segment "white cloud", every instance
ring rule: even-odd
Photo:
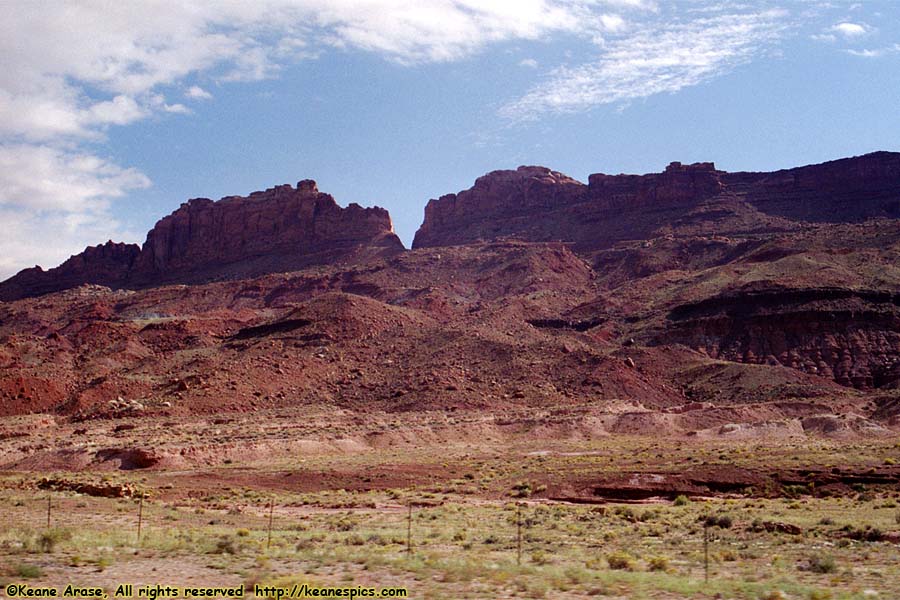
[[[860,41],[877,31],[875,28],[865,23],[859,22],[842,21],[824,29],[819,33],[811,35],[810,38],[817,41],[829,43],[834,43],[840,40],[851,43]],[[849,51],[853,54],[860,52],[863,54],[868,51]]]
[[[147,116],[148,112],[146,108],[141,106],[130,96],[118,95],[110,100],[96,103],[84,111],[84,122],[88,125],[100,124],[125,125],[141,119]]]
[[[147,101],[149,106],[156,110],[160,110],[167,113],[188,114],[192,112],[188,107],[180,103],[168,104],[165,97],[161,94],[150,94]]]
[[[814,34],[809,37],[816,41],[827,42],[831,43],[836,41],[837,37],[833,34],[829,33],[824,33],[820,34]]]
[[[530,68],[538,68],[538,61],[532,58],[527,58],[523,59],[519,62],[519,66]]]
[[[870,27],[864,24],[848,22],[842,22],[833,26],[830,30],[846,38],[855,38],[863,36],[870,32]]]
[[[148,178],[135,169],[126,169],[88,153],[70,151],[45,145],[23,144],[1,144],[0,149],[0,207],[18,207],[37,211],[56,210],[75,213],[104,210],[108,199],[124,196],[129,190],[144,188],[150,185]]]
[[[168,113],[185,114],[189,114],[192,112],[189,108],[179,102],[174,104],[163,104],[163,110]]]
[[[90,132],[85,127],[85,112],[78,108],[77,91],[60,82],[55,83],[29,94],[16,94],[6,89],[0,88],[0,138],[18,137],[38,141],[52,139],[64,136],[86,137]]]
[[[0,206],[0,220],[4,225],[4,235],[0,243],[0,280],[4,280],[25,268],[39,265],[45,268],[56,266],[69,257],[82,251],[88,246],[102,243],[109,239],[117,241],[138,241],[137,233],[122,229],[120,224],[106,215],[75,214],[69,213],[38,213]]]
[[[618,10],[650,10],[653,3],[624,0],[507,0],[484,2],[477,0],[275,0],[175,3],[153,0],[113,3],[97,0],[65,2],[14,2],[0,4],[0,53],[4,58],[4,68],[0,72],[0,135],[43,142],[60,136],[82,138],[100,135],[104,126],[125,124],[171,108],[150,102],[158,87],[174,85],[190,74],[206,72],[221,81],[252,81],[276,76],[283,62],[317,56],[322,48],[338,46],[375,52],[405,64],[454,60],[478,52],[489,44],[510,40],[533,40],[559,33],[582,34],[622,31],[626,24]],[[192,99],[210,99],[210,94],[195,84],[186,93]]]
[[[34,144],[0,144],[0,221],[4,226],[4,233],[0,240],[0,279],[5,279],[24,267],[36,265],[54,266],[69,256],[110,237],[134,239],[134,234],[125,231],[109,214],[109,204],[112,199],[126,195],[129,191],[147,187],[150,181],[136,169],[124,169],[111,162],[86,153]]]
[[[598,17],[604,29],[611,32],[616,32],[624,30],[626,26],[625,20],[621,16],[613,14],[605,14]]]
[[[514,120],[529,120],[545,113],[562,113],[584,110],[596,105],[620,102],[678,90],[698,84],[728,72],[748,61],[777,39],[785,28],[783,11],[771,10],[752,14],[733,14],[668,25],[649,26],[608,43],[597,61],[579,66],[560,68],[547,80],[534,87],[522,97],[504,106],[500,114]]]
[[[212,94],[197,85],[193,85],[187,89],[184,93],[185,97],[196,100],[209,100],[213,98]]]

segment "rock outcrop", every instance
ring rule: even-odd
[[[786,366],[833,380],[842,385],[864,389],[885,387],[900,381],[900,293],[829,288],[815,289],[767,289],[734,292],[711,297],[699,302],[676,307],[669,315],[666,329],[658,335],[657,343],[681,343],[702,351],[715,359],[763,365]]]
[[[642,240],[668,233],[679,224],[689,226],[698,221],[721,234],[783,230],[796,222],[852,222],[874,217],[900,218],[900,153],[878,152],[867,155],[769,173],[729,173],[717,170],[713,163],[671,164],[662,173],[642,175],[590,175],[588,185],[541,167],[521,167],[514,171],[496,171],[479,178],[471,189],[430,201],[426,207],[424,223],[416,235],[413,248],[460,244],[504,238],[515,238],[528,241],[561,241],[574,243],[576,250],[589,251],[607,248],[622,240]]]
[[[283,185],[244,197],[226,197],[217,202],[204,198],[191,200],[157,223],[149,233],[143,246],[112,243],[88,248],[56,268],[45,271],[39,267],[25,270],[0,285],[0,300],[8,301],[66,289],[88,283],[117,288],[136,288],[168,283],[192,283],[294,270],[317,264],[390,255],[403,250],[403,244],[393,232],[389,213],[380,207],[364,208],[354,203],[342,209],[330,195],[319,192],[313,180],[303,180],[295,187]]]
[[[841,159],[813,165],[767,173],[724,173],[722,181],[728,189],[745,196],[746,200],[766,213],[809,222],[857,222],[873,217],[900,218],[900,153],[875,152],[863,156]]]
[[[426,206],[424,222],[415,235],[413,248],[453,245],[497,239],[516,232],[519,238],[544,241],[548,239],[548,232],[542,229],[547,219],[529,223],[531,216],[551,214],[560,207],[570,206],[584,194],[585,185],[563,174],[538,166],[522,166],[515,170],[494,171],[478,178],[472,188],[455,194],[449,194],[430,200]],[[566,224],[554,223],[554,230]]]
[[[725,190],[721,180],[722,172],[716,170],[714,163],[709,162],[684,165],[678,162],[672,162],[662,173],[642,175],[608,175],[600,173],[590,175],[588,197],[604,209],[629,209],[651,205],[680,204],[716,195]]]
[[[36,296],[89,283],[113,287],[120,287],[124,285],[141,250],[137,244],[116,243],[109,241],[105,244],[87,247],[82,253],[73,256],[57,267],[45,271],[39,266],[23,270],[5,282],[0,283],[0,300],[9,301],[25,297]]]
[[[341,209],[330,195],[319,192],[313,180],[303,180],[295,187],[283,185],[244,197],[226,197],[217,202],[203,198],[191,200],[157,223],[149,233],[135,266],[133,278],[138,283],[205,280],[293,270],[314,264],[337,261],[359,254],[392,253],[403,249],[402,243],[393,232],[389,213],[381,208],[363,208],[355,203]]]

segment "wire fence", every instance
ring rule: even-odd
[[[356,508],[326,508],[279,502],[273,497],[252,502],[216,503],[217,508],[166,503],[142,497],[110,499],[73,496],[68,493],[46,492],[1,508],[0,521],[36,531],[66,528],[104,532],[110,545],[128,547],[165,546],[165,539],[182,535],[182,543],[219,544],[222,552],[234,552],[244,541],[263,551],[284,554],[286,550],[327,553],[338,545],[364,554],[367,547],[377,547],[398,557],[424,554],[449,556],[476,546],[491,558],[515,565],[543,565],[560,556],[605,568],[631,570],[634,565],[628,549],[640,545],[648,570],[666,570],[670,565],[666,561],[653,562],[653,558],[667,553],[688,572],[709,579],[717,561],[738,555],[753,540],[754,530],[745,526],[733,534],[730,518],[726,528],[701,510],[693,509],[689,514],[694,517],[675,531],[664,534],[641,531],[641,516],[631,509],[618,506],[589,507],[557,502],[500,501],[450,505],[411,501],[390,505]]]

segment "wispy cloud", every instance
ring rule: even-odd
[[[872,48],[863,47],[864,42],[869,44],[877,40],[880,33],[879,29],[867,23],[860,21],[840,21],[824,29],[820,33],[812,35],[811,38],[818,41],[838,44],[840,51],[853,56],[864,58],[878,58],[900,52],[900,44],[890,44]],[[852,9],[856,10],[862,6],[854,5]]]
[[[785,13],[780,9],[748,14],[731,14],[674,24],[645,27],[631,34],[608,43],[597,61],[573,67],[563,67],[557,70],[545,81],[537,85],[520,98],[505,105],[500,111],[503,116],[515,120],[534,119],[543,114],[581,111],[597,105],[621,102],[662,93],[671,93],[724,74],[748,61],[778,39],[785,29]]]
[[[80,212],[98,205],[93,201],[97,198],[112,198],[124,196],[129,190],[143,188],[149,185],[148,178],[135,169],[125,169],[88,153],[81,153],[28,144],[0,144],[0,176],[3,182],[3,204],[9,204],[41,210],[60,210]]]
[[[344,47],[374,52],[404,64],[458,60],[492,44],[510,40],[535,40],[557,34],[590,35],[624,30],[626,23],[618,10],[652,10],[655,4],[641,0],[528,0],[485,2],[474,0],[258,0],[254,2],[164,3],[145,1],[115,3],[86,0],[61,4],[37,2],[5,3],[0,6],[0,51],[5,61],[0,76],[0,134],[39,142],[63,136],[88,137],[101,133],[103,126],[127,124],[168,106],[154,101],[160,89],[199,73],[220,81],[248,81],[274,77],[287,61],[316,57],[323,48]],[[192,99],[210,99],[208,91],[192,83],[185,94]]]
[[[900,44],[893,44],[895,45],[873,49],[848,49],[844,51],[854,56],[865,58],[878,58],[892,54],[900,53]]]

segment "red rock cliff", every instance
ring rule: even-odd
[[[283,185],[245,197],[227,197],[217,202],[207,199],[193,199],[159,222],[149,233],[143,246],[110,243],[87,249],[56,268],[45,271],[39,267],[25,270],[0,284],[0,300],[7,301],[38,295],[91,283],[117,288],[135,288],[175,282],[189,283],[299,269],[310,265],[393,254],[403,250],[403,245],[393,232],[389,213],[381,208],[364,208],[354,203],[341,209],[330,195],[319,192],[313,180],[303,180],[295,187]]]
[[[712,162],[683,165],[678,162],[671,162],[663,173],[642,175],[608,175],[600,173],[589,175],[589,197],[603,209],[618,208],[627,208],[652,204],[683,203],[698,199],[715,195],[723,191],[724,187],[721,181],[722,172],[716,170]]]
[[[867,155],[768,173],[729,173],[717,170],[712,162],[683,165],[674,161],[661,173],[642,175],[590,175],[588,185],[542,167],[521,167],[515,171],[496,171],[479,178],[471,189],[428,201],[424,223],[416,235],[413,247],[455,245],[507,237],[531,241],[567,241],[583,252],[606,248],[621,240],[639,240],[657,236],[680,223],[696,221],[696,211],[701,204],[717,203],[715,210],[702,211],[701,220],[725,219],[727,215],[741,214],[716,231],[722,233],[761,232],[778,220],[779,228],[792,221],[852,222],[874,217],[900,217],[900,153],[878,152]]]
[[[314,264],[339,260],[359,254],[390,253],[403,250],[402,243],[393,232],[389,213],[381,208],[363,208],[355,203],[341,209],[330,195],[319,192],[314,181],[304,180],[295,187],[283,185],[243,197],[227,197],[217,202],[206,199],[191,200],[163,219],[149,232],[133,274],[135,281],[183,280],[208,279],[220,276],[246,275],[295,269]]]
[[[862,156],[840,159],[820,164],[766,173],[725,173],[723,180],[727,187],[737,193],[743,193],[748,201],[766,213],[812,222],[857,222],[872,217],[900,218],[900,153],[876,152]]]
[[[59,266],[45,271],[39,266],[23,270],[13,277],[0,284],[0,301],[9,301],[25,297],[40,295],[89,283],[113,287],[120,287],[126,282],[132,267],[140,252],[140,246],[133,244],[115,243],[109,240],[106,244],[88,247],[81,253],[71,257]]]
[[[494,239],[518,232],[528,239],[546,239],[539,222],[529,222],[531,216],[544,214],[577,201],[586,191],[585,185],[561,173],[540,166],[522,166],[517,169],[494,171],[478,178],[472,188],[430,200],[425,209],[425,220],[416,234],[413,247],[456,245],[482,240]]]

